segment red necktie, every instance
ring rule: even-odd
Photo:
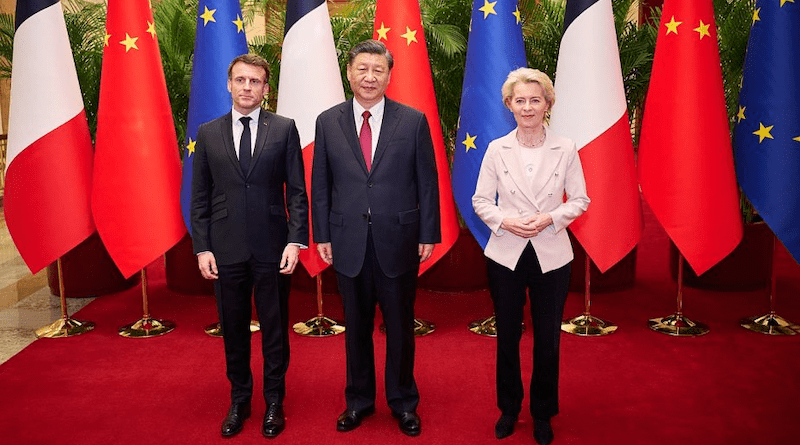
[[[364,111],[363,115],[363,123],[360,130],[359,138],[360,144],[368,172],[371,168],[372,156],[372,135],[370,126],[368,120],[371,115],[369,111]]]

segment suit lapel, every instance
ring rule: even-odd
[[[239,164],[238,157],[235,151],[235,146],[233,141],[232,124],[232,114],[230,111],[221,122],[222,128],[220,128],[225,151],[236,170],[241,174],[241,169]]]
[[[269,118],[269,113],[262,109],[260,111],[258,128],[256,136],[256,140],[253,154],[247,174],[245,177],[248,177],[253,170],[261,154],[264,150],[270,128],[268,124]]]
[[[554,145],[548,137],[540,149],[543,150],[541,165],[537,166],[534,176],[534,180],[530,187],[534,196],[538,195],[544,188],[554,175],[555,171],[558,167],[560,163],[564,153],[560,145]]]
[[[514,140],[516,137],[516,129],[502,139],[501,143],[502,147],[499,153],[505,168],[512,180],[516,185],[520,193],[532,204],[538,209],[534,193],[531,188],[529,182],[525,173],[521,155],[519,146]]]
[[[360,164],[365,174],[369,174],[366,168],[366,163],[361,149],[360,144],[356,130],[356,126],[353,108],[353,99],[350,99],[341,109],[342,114],[339,119],[339,123],[346,140],[359,164]]]
[[[372,163],[372,167],[371,171],[374,171],[386,151],[386,147],[392,139],[400,120],[399,117],[399,107],[397,103],[385,97],[385,104],[383,117],[378,141],[374,157]]]

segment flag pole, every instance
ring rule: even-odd
[[[787,336],[796,335],[800,330],[800,326],[785,319],[777,314],[775,308],[775,300],[777,276],[774,259],[778,244],[777,238],[773,233],[773,249],[771,269],[771,277],[769,289],[769,313],[759,316],[746,318],[741,320],[740,325],[744,328],[754,332],[777,336]]]
[[[709,332],[708,326],[702,323],[693,321],[687,318],[683,314],[683,269],[684,257],[679,251],[678,256],[677,295],[677,311],[672,315],[665,317],[651,319],[647,322],[651,329],[657,332],[669,335],[682,337],[703,335]]]
[[[585,257],[585,281],[584,310],[583,314],[561,323],[561,330],[568,333],[581,336],[603,336],[615,332],[618,326],[615,324],[590,315],[591,300],[590,287],[590,272],[591,260],[588,254]]]
[[[305,322],[299,322],[293,325],[293,330],[300,335],[312,337],[325,337],[337,335],[345,331],[344,325],[337,321],[325,316],[323,310],[322,281],[321,272],[316,277],[316,287],[318,315]]]
[[[175,327],[175,323],[165,320],[153,319],[149,311],[149,305],[147,289],[147,278],[146,269],[141,269],[141,278],[143,309],[143,317],[137,321],[119,328],[119,335],[128,338],[146,338],[158,336],[166,334],[172,331]]]
[[[62,262],[60,256],[57,260],[57,268],[61,309],[61,318],[51,324],[38,329],[34,332],[37,338],[59,338],[75,336],[88,332],[94,329],[96,323],[89,321],[80,321],[73,319],[68,316],[65,292],[65,288],[63,280]]]

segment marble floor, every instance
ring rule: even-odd
[[[60,298],[52,294],[47,283],[47,270],[43,269],[36,274],[32,274],[23,261],[15,247],[10,235],[0,205],[0,365],[37,339],[34,331],[61,318]],[[91,302],[94,298],[67,298],[68,314],[70,315]],[[57,339],[42,339],[38,341],[60,341]]]

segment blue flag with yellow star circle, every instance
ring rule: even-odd
[[[180,199],[183,216],[187,228],[191,234],[190,211],[193,155],[197,131],[200,125],[223,115],[232,109],[232,101],[230,93],[227,89],[227,71],[229,63],[237,56],[249,52],[248,48],[240,4],[238,0],[199,0],[196,31],[186,136],[186,142],[184,148],[181,193]]]
[[[474,193],[481,164],[489,142],[510,132],[516,125],[512,114],[503,104],[501,88],[510,71],[527,65],[521,28],[521,19],[517,0],[474,0],[473,4],[460,111],[459,125],[453,159],[452,176],[453,193],[458,208],[467,226],[482,248],[488,243],[490,231],[483,221],[474,213],[471,200]]]
[[[745,194],[776,236],[781,240],[796,261],[800,261],[800,144],[800,53],[800,3],[789,0],[757,0],[755,7],[743,72],[743,80],[734,135],[735,160],[738,181]]]

